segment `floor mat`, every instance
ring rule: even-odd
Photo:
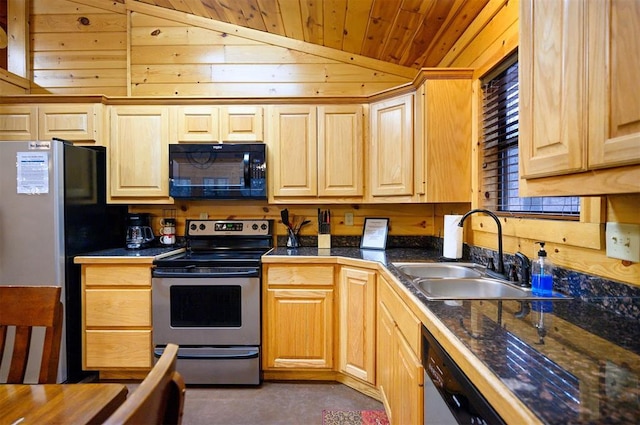
[[[389,423],[386,413],[382,410],[343,411],[337,410],[323,410],[323,425],[388,425]]]

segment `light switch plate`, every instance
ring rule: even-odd
[[[640,224],[632,224],[612,222],[606,222],[606,253],[607,257],[625,260],[636,263],[640,262]]]

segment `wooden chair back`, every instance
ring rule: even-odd
[[[159,360],[142,382],[127,399],[108,419],[104,424],[114,425],[127,424],[143,424],[147,425],[162,424],[181,424],[184,405],[185,391],[185,386],[182,376],[175,370],[178,350],[178,346],[174,344],[168,344]]]
[[[8,331],[8,327],[15,326],[15,334],[12,355],[7,358],[10,363],[7,383],[14,384],[24,383],[29,356],[32,349],[31,340],[34,327],[45,327],[45,333],[42,356],[38,379],[38,383],[56,383],[62,334],[63,318],[63,306],[61,302],[61,288],[50,286],[0,286],[0,363],[6,347]]]

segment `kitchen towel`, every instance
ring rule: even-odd
[[[444,232],[443,253],[443,257],[447,258],[456,259],[462,258],[463,238],[463,228],[457,225],[458,224],[463,215],[444,215]]]

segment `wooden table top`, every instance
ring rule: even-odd
[[[84,383],[80,384],[51,384],[37,385],[15,384],[0,384],[0,425],[39,424],[86,424],[101,423],[105,420],[125,401],[128,391],[126,385],[111,383]]]

